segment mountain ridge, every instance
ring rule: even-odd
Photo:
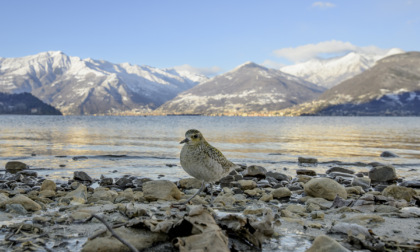
[[[327,88],[331,88],[346,80],[351,78],[374,66],[377,61],[386,57],[396,54],[404,53],[403,49],[393,48],[382,53],[370,54],[352,51],[342,56],[326,59],[314,59],[293,65],[285,66],[279,69],[282,71],[302,78],[308,81]]]
[[[160,69],[148,66],[132,65],[128,63],[114,64],[104,60],[84,59],[67,55],[60,51],[51,51],[18,58],[0,58],[0,91],[10,93],[29,92],[47,103],[51,104],[59,109],[65,114],[97,114],[144,113],[148,112],[174,97],[180,92],[190,88],[208,78],[204,76],[192,75],[193,79],[188,78],[187,73],[180,73],[173,69]]]
[[[324,89],[313,84],[302,80],[297,77],[290,75],[274,69],[270,69],[252,62],[246,62],[226,73],[214,77],[188,90],[181,93],[171,100],[165,103],[156,110],[155,113],[166,114],[192,114],[215,115],[219,114],[228,115],[262,113],[280,109],[312,99],[319,95]]]

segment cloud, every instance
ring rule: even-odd
[[[328,2],[314,2],[312,5],[312,7],[324,9],[328,8],[332,8],[335,7],[335,4]]]
[[[270,68],[279,69],[287,65],[271,60],[268,59],[264,61],[261,65],[266,66],[264,67]]]
[[[221,68],[217,66],[202,68],[194,67],[190,65],[186,64],[178,66],[175,66],[172,68],[178,71],[185,71],[197,74],[208,76],[212,76],[216,75],[222,71],[222,69]]]
[[[388,51],[388,49],[382,49],[375,46],[359,47],[354,45],[349,42],[346,42],[334,40],[329,40],[331,41],[326,41],[315,44],[309,44],[301,46],[295,47],[285,48],[279,49],[274,51],[274,55],[280,58],[283,58],[296,63],[306,61],[315,58],[324,58],[334,56],[342,55],[349,52],[356,52],[366,54],[372,54],[376,55],[381,54],[386,54]]]

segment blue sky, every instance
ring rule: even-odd
[[[45,51],[62,51],[68,55],[84,58],[102,59],[115,63],[128,62],[132,64],[147,65],[162,68],[175,66],[192,69],[208,74],[227,71],[247,61],[252,61],[274,67],[301,61],[327,54],[337,54],[353,48],[378,49],[400,48],[406,51],[420,51],[420,0],[343,0],[339,1],[275,0],[216,0],[208,1],[192,0],[178,1],[170,0],[136,1],[78,0],[66,1],[0,0],[0,21],[2,25],[0,34],[0,57],[18,57],[35,54]]]

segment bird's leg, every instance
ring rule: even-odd
[[[202,192],[205,186],[205,182],[203,179],[202,184],[199,190],[192,196],[186,201],[181,203],[173,204],[176,205],[184,205],[189,203],[187,202],[189,202],[197,195]]]
[[[211,182],[210,185],[210,190],[211,200],[211,204],[213,204],[214,198],[214,189],[213,191],[214,187],[214,182]]]

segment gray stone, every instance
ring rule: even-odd
[[[101,179],[99,183],[99,185],[104,186],[109,186],[113,184],[113,178],[111,178],[101,177]]]
[[[114,183],[118,186],[123,189],[127,188],[128,187],[132,187],[133,185],[133,180],[127,177],[123,177],[119,179]]]
[[[420,188],[420,180],[413,180],[409,181],[405,181],[400,184],[400,186],[408,187],[413,188]]]
[[[245,177],[250,177],[265,178],[266,176],[267,171],[264,167],[260,166],[253,165],[248,167],[242,172],[242,175]]]
[[[257,188],[257,183],[255,181],[251,180],[242,180],[238,181],[238,182],[240,186],[240,189],[245,190],[250,190],[255,188],[256,186]]]
[[[179,180],[179,185],[181,188],[188,189],[193,189],[191,188],[199,189],[201,187],[202,183],[201,181],[195,178],[187,178]]]
[[[317,175],[315,171],[314,170],[304,169],[297,169],[296,171],[297,175],[315,176]]]
[[[380,156],[382,157],[389,158],[394,158],[399,157],[399,156],[392,152],[388,151],[383,151],[385,152],[382,152]]]
[[[385,182],[395,180],[397,179],[396,171],[394,167],[390,165],[382,165],[378,164],[371,168],[371,170],[369,172],[369,178],[374,182]]]
[[[282,173],[269,171],[269,172],[266,173],[267,178],[268,177],[271,177],[279,181],[289,181],[291,180],[290,176],[287,175]]]
[[[30,169],[29,168],[25,163],[18,161],[10,161],[6,163],[5,167],[6,171],[13,174],[26,169]]]
[[[86,172],[80,171],[75,171],[74,173],[74,177],[72,177],[76,180],[85,181],[93,182],[93,180]]]
[[[353,186],[360,186],[365,190],[369,189],[371,186],[371,179],[366,177],[354,177],[351,184]]]
[[[87,201],[87,189],[85,185],[81,184],[80,183],[76,190],[70,192],[64,197],[62,198],[66,198],[70,200],[70,204],[74,205],[85,204]]]
[[[356,171],[347,168],[341,167],[333,167],[329,169],[326,172],[326,174],[328,174],[332,172],[338,172],[343,173],[354,174],[355,172]]]
[[[23,195],[19,194],[15,196],[14,197],[0,203],[0,207],[4,207],[7,204],[19,204],[23,206],[27,211],[38,211],[42,209],[42,207],[37,203],[31,199]]]
[[[181,197],[181,193],[177,187],[173,182],[165,180],[159,180],[157,181],[150,181],[143,184],[143,188],[144,198],[149,201],[164,200],[179,200]]]
[[[279,188],[272,191],[271,193],[273,196],[273,198],[279,199],[287,197],[290,197],[292,194],[290,190],[288,188],[284,187],[283,188]]]
[[[409,202],[411,201],[412,197],[416,195],[416,191],[414,189],[406,187],[394,185],[391,185],[387,187],[382,191],[382,195],[386,196],[387,197],[392,197],[395,199],[403,199]]]
[[[54,181],[50,180],[44,180],[41,186],[40,191],[48,190],[55,191],[56,189],[56,183]]]
[[[6,207],[6,212],[11,213],[15,213],[21,215],[26,215],[28,213],[26,209],[20,204],[7,204]]]
[[[118,193],[114,191],[107,188],[101,187],[99,187],[95,189],[93,194],[92,195],[89,199],[89,203],[90,202],[107,201],[114,202],[114,200],[118,195]]]
[[[347,198],[347,193],[344,187],[335,181],[331,179],[327,178],[315,178],[313,179],[312,179],[304,185],[304,189],[306,194],[313,197],[317,197],[324,198],[328,200],[334,200],[336,196],[337,195],[345,199]]]
[[[312,158],[298,157],[298,163],[301,164],[317,164],[318,162],[319,161],[315,158]]]
[[[314,241],[312,245],[306,252],[321,252],[319,251],[326,252],[349,252],[351,251],[347,249],[337,242],[337,241],[330,237],[325,235],[319,235]]]

